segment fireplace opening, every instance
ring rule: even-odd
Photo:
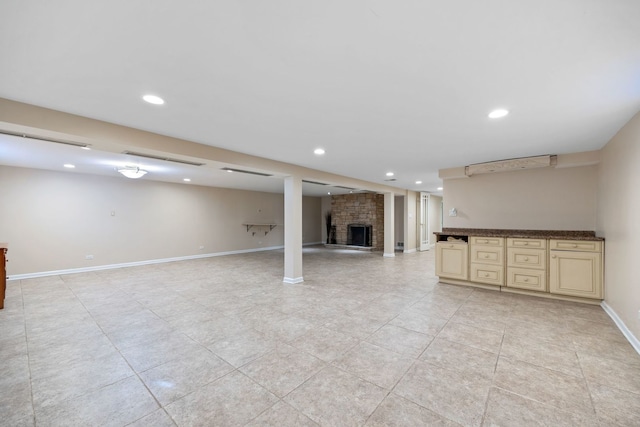
[[[347,245],[368,247],[372,246],[372,225],[356,224],[349,224],[348,226]]]

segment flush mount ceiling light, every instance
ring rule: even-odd
[[[509,114],[509,111],[505,109],[498,109],[491,111],[488,115],[488,117],[493,119],[500,118],[504,117]]]
[[[185,182],[189,182],[192,180],[189,178],[184,178],[183,181]]]
[[[443,189],[443,187],[438,187],[437,189],[438,191],[442,191]]]
[[[423,183],[421,182],[423,181],[417,180],[419,181],[415,181],[415,184],[419,184],[418,185]]]
[[[155,95],[148,94],[143,96],[143,100],[151,104],[157,105],[161,105],[165,103],[165,101],[161,98],[160,97]]]
[[[314,150],[314,154],[320,156],[325,154],[325,150],[322,148],[317,148]]]
[[[116,169],[117,171],[126,177],[131,179],[135,179],[139,178],[143,176],[148,172],[137,167],[130,167],[126,166],[128,167],[124,167]]]
[[[75,165],[71,164],[64,164],[63,166],[66,168],[72,169],[75,168]]]
[[[392,172],[387,172],[386,175],[388,177],[394,176],[394,173]]]

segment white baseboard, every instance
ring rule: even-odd
[[[614,310],[603,300],[600,305],[604,310],[612,319],[618,327],[623,334],[638,353],[640,354],[640,342],[627,327]]]
[[[147,265],[205,258],[265,251],[283,249],[285,246],[271,246],[273,247],[256,248],[240,250],[203,254],[185,256],[132,262],[97,266],[77,268],[40,272],[13,275],[9,276],[8,281],[34,278],[58,275],[62,275],[112,269]]]
[[[415,248],[411,249],[406,249],[402,252],[406,254],[416,253],[417,251],[417,249]]]
[[[304,281],[303,277],[292,278],[284,277],[283,279],[283,283],[290,284],[296,284],[301,283]]]
[[[383,257],[395,257],[395,253],[383,253]]]

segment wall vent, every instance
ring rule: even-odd
[[[465,175],[468,176],[482,174],[504,172],[539,168],[550,167],[555,167],[557,163],[557,155],[544,155],[542,156],[529,157],[501,160],[492,162],[473,164],[465,167]]]
[[[153,155],[149,154],[130,151],[124,151],[123,154],[146,158],[150,159],[166,161],[177,163],[185,164],[195,166],[201,166],[206,165],[203,163],[184,160],[163,156]]]
[[[352,190],[353,191],[357,189],[349,187],[343,186],[337,186],[337,185],[333,187],[338,188],[349,190]]]

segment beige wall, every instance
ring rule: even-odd
[[[404,227],[404,252],[414,252],[418,246],[418,218],[419,214],[418,210],[419,202],[419,193],[413,191],[407,190],[406,196],[404,198],[404,205],[405,207],[404,212],[405,216]]]
[[[283,245],[283,195],[150,181],[77,174],[72,172],[57,172],[0,166],[0,198],[3,202],[2,219],[0,223],[0,241],[9,242],[8,274],[12,275],[97,266],[212,253],[263,248]],[[318,242],[321,238],[319,227],[320,203],[319,198],[303,198],[303,230],[305,242]],[[266,235],[258,230],[254,236],[241,225],[246,222],[275,223],[280,224]],[[94,260],[85,260],[85,255],[94,255]]]
[[[430,195],[429,200],[429,210],[428,214],[429,220],[429,231],[430,229],[429,241],[430,245],[434,245],[436,242],[435,236],[433,233],[441,231],[442,215],[442,211],[441,207],[442,203],[442,197],[433,195]]]
[[[597,234],[605,238],[605,301],[616,313],[636,338],[640,340],[640,276],[636,269],[640,254],[640,115],[639,113],[603,148],[598,181],[599,186]]]
[[[535,169],[522,171],[475,175],[467,178],[445,179],[443,196],[444,206],[444,227],[471,228],[526,229],[579,230],[595,230],[596,220],[597,165],[574,167]],[[450,217],[447,212],[454,207],[458,210],[458,217]]]

